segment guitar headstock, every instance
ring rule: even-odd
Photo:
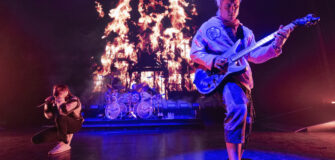
[[[320,21],[320,17],[317,17],[313,14],[308,14],[308,15],[302,18],[297,19],[292,22],[294,25],[299,26],[310,26],[315,25]]]

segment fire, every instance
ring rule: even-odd
[[[102,6],[99,2],[95,1],[96,6],[95,7],[98,13],[99,13],[99,17],[102,18],[104,17],[104,14]]]
[[[110,10],[108,15],[111,20],[106,27],[102,39],[111,39],[106,45],[104,54],[101,58],[102,69],[94,74],[104,77],[109,74],[113,74],[122,80],[123,85],[129,88],[132,84],[145,82],[151,87],[156,89],[161,93],[166,93],[170,91],[194,90],[195,87],[192,82],[194,75],[191,61],[189,56],[191,37],[193,28],[185,24],[191,19],[189,15],[193,16],[197,15],[195,4],[191,5],[185,0],[159,0],[161,1],[151,0],[148,1],[140,0],[137,6],[133,6],[138,8],[137,13],[137,20],[131,17],[132,6],[130,5],[130,0],[120,0],[116,7]],[[95,2],[97,11],[101,18],[102,8],[99,2]],[[101,91],[103,85],[95,80],[96,87],[94,91]],[[119,72],[119,74],[114,74],[110,67],[115,67]]]

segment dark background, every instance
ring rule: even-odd
[[[106,41],[100,38],[103,34],[106,21],[99,20],[93,0],[73,0],[69,1],[61,0],[36,0],[32,1],[20,0],[1,0],[0,6],[0,127],[16,127],[38,125],[43,121],[41,109],[34,107],[43,102],[44,98],[51,94],[52,85],[58,83],[68,84],[75,95],[82,96],[89,93],[92,84],[91,69],[92,60],[97,62],[103,52]],[[257,40],[276,30],[280,24],[286,25],[293,20],[304,16],[308,13],[314,13],[321,17],[321,24],[308,28],[298,28],[292,33],[283,50],[283,55],[266,63],[258,65],[252,65],[255,80],[254,101],[258,115],[257,119],[271,118],[271,116],[283,114],[308,107],[318,108],[317,110],[331,107],[330,101],[335,99],[335,62],[335,56],[334,52],[335,46],[335,5],[333,0],[270,0],[243,0],[240,10],[240,21],[253,30]],[[205,21],[215,14],[217,9],[214,0],[192,0],[197,6],[199,15],[191,21],[199,27]],[[115,2],[105,0],[103,3],[106,15]],[[322,118],[322,113],[315,113],[314,119]]]

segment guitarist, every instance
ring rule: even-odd
[[[253,81],[251,69],[248,62],[257,63],[262,63],[267,61],[272,58],[277,57],[281,54],[283,45],[289,36],[291,31],[293,31],[294,27],[286,27],[280,26],[273,42],[254,51],[249,53],[238,60],[238,63],[246,66],[245,72],[233,74],[218,87],[211,96],[215,97],[219,97],[221,106],[225,106],[226,112],[226,117],[224,121],[225,138],[228,155],[230,160],[240,160],[242,156],[242,144],[245,144],[246,139],[250,132],[253,114],[253,108],[251,102],[251,90],[253,87]],[[218,71],[223,71],[227,66],[227,55],[231,55],[239,51],[256,43],[253,32],[248,28],[241,24],[237,17],[239,13],[239,7],[242,0],[216,0],[218,8],[217,15],[211,18],[202,25],[194,37],[192,44],[190,56],[193,61],[200,67],[213,72]]]

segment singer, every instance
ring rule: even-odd
[[[79,98],[72,95],[67,85],[53,85],[53,95],[45,99],[44,108],[44,115],[46,119],[54,120],[56,126],[43,130],[32,137],[32,141],[34,144],[38,144],[46,142],[59,142],[52,150],[50,150],[48,154],[55,154],[67,151],[71,149],[70,144],[74,133],[79,131],[81,128],[84,120],[81,114],[81,104]]]

